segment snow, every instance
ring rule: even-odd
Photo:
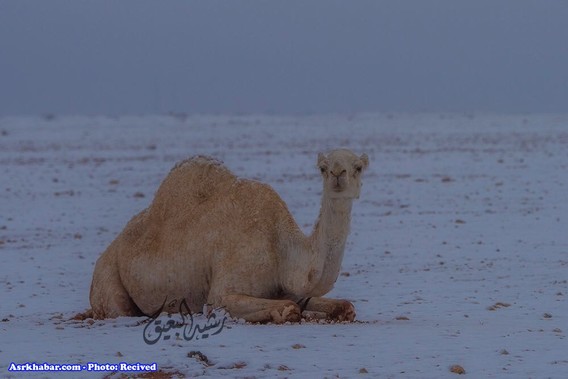
[[[361,114],[295,117],[254,116],[58,117],[0,118],[0,377],[120,377],[125,372],[35,373],[8,372],[9,363],[116,364],[157,363],[160,370],[190,377],[387,378],[454,378],[450,366],[460,364],[471,378],[564,378],[568,370],[568,242],[567,223],[568,115]],[[354,204],[352,229],[339,279],[329,297],[350,299],[356,307],[358,321],[351,324],[249,325],[229,320],[220,334],[204,339],[160,341],[152,346],[143,342],[144,318],[124,318],[91,322],[69,320],[86,309],[94,261],[133,215],[148,205],[159,184],[176,162],[195,154],[213,155],[239,175],[268,182],[279,192],[303,229],[309,231],[318,211],[321,188],[315,163],[317,152],[340,146],[370,154],[371,166],[365,174],[361,199]],[[201,361],[195,351],[207,356]]]

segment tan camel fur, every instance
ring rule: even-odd
[[[362,171],[368,166],[368,155],[357,156],[348,150],[340,149],[325,155],[320,153],[317,162],[324,182],[320,214],[311,235],[307,236],[301,231],[281,198],[270,186],[256,181],[238,178],[217,160],[200,156],[178,163],[161,184],[150,207],[133,217],[96,263],[90,293],[90,300],[94,318],[113,318],[119,316],[154,315],[167,302],[185,299],[191,310],[200,312],[205,304],[225,308],[231,316],[251,322],[298,322],[303,312],[332,320],[351,321],[356,317],[353,305],[349,301],[323,298],[332,288],[338,276],[349,231],[352,201],[360,195]],[[163,311],[173,312],[180,310],[166,307]]]

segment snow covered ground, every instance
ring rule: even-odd
[[[568,115],[495,116],[489,115],[362,115],[344,116],[275,117],[265,116],[212,116],[4,118],[0,119],[0,377],[127,377],[135,374],[122,372],[26,373],[8,371],[10,364],[41,363],[79,364],[156,363],[165,377],[316,378],[458,378],[449,367],[460,364],[470,378],[568,378]],[[152,346],[143,342],[144,317],[81,322],[68,319],[89,307],[88,296],[94,262],[130,218],[148,205],[157,187],[176,161],[199,153],[221,158],[236,174],[270,183],[281,195],[300,224],[308,232],[318,212],[321,184],[315,164],[317,152],[345,146],[370,155],[371,165],[365,176],[361,199],[355,203],[352,228],[340,277],[329,296],[350,299],[356,306],[358,322],[350,324],[250,325],[228,322],[222,332],[206,339],[160,341]]]

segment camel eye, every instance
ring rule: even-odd
[[[326,168],[324,167],[320,167],[320,170],[323,175],[326,171]]]
[[[361,173],[362,171],[362,166],[356,166],[355,169],[357,173]]]

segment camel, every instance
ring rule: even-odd
[[[115,317],[152,315],[160,311],[176,313],[175,302],[168,308],[171,300],[185,301],[191,310],[201,310],[206,305],[224,308],[232,317],[255,323],[273,323],[298,322],[307,315],[338,321],[354,321],[355,311],[352,302],[322,297],[331,290],[338,277],[349,231],[353,200],[359,197],[362,184],[361,177],[370,162],[366,154],[358,156],[345,148],[318,155],[317,162],[323,181],[323,190],[320,213],[311,234],[307,237],[297,225],[283,200],[269,185],[252,180],[238,178],[219,161],[209,157],[199,156],[177,163],[160,185],[150,206],[132,218],[96,262],[90,292],[93,317],[98,319]]]

